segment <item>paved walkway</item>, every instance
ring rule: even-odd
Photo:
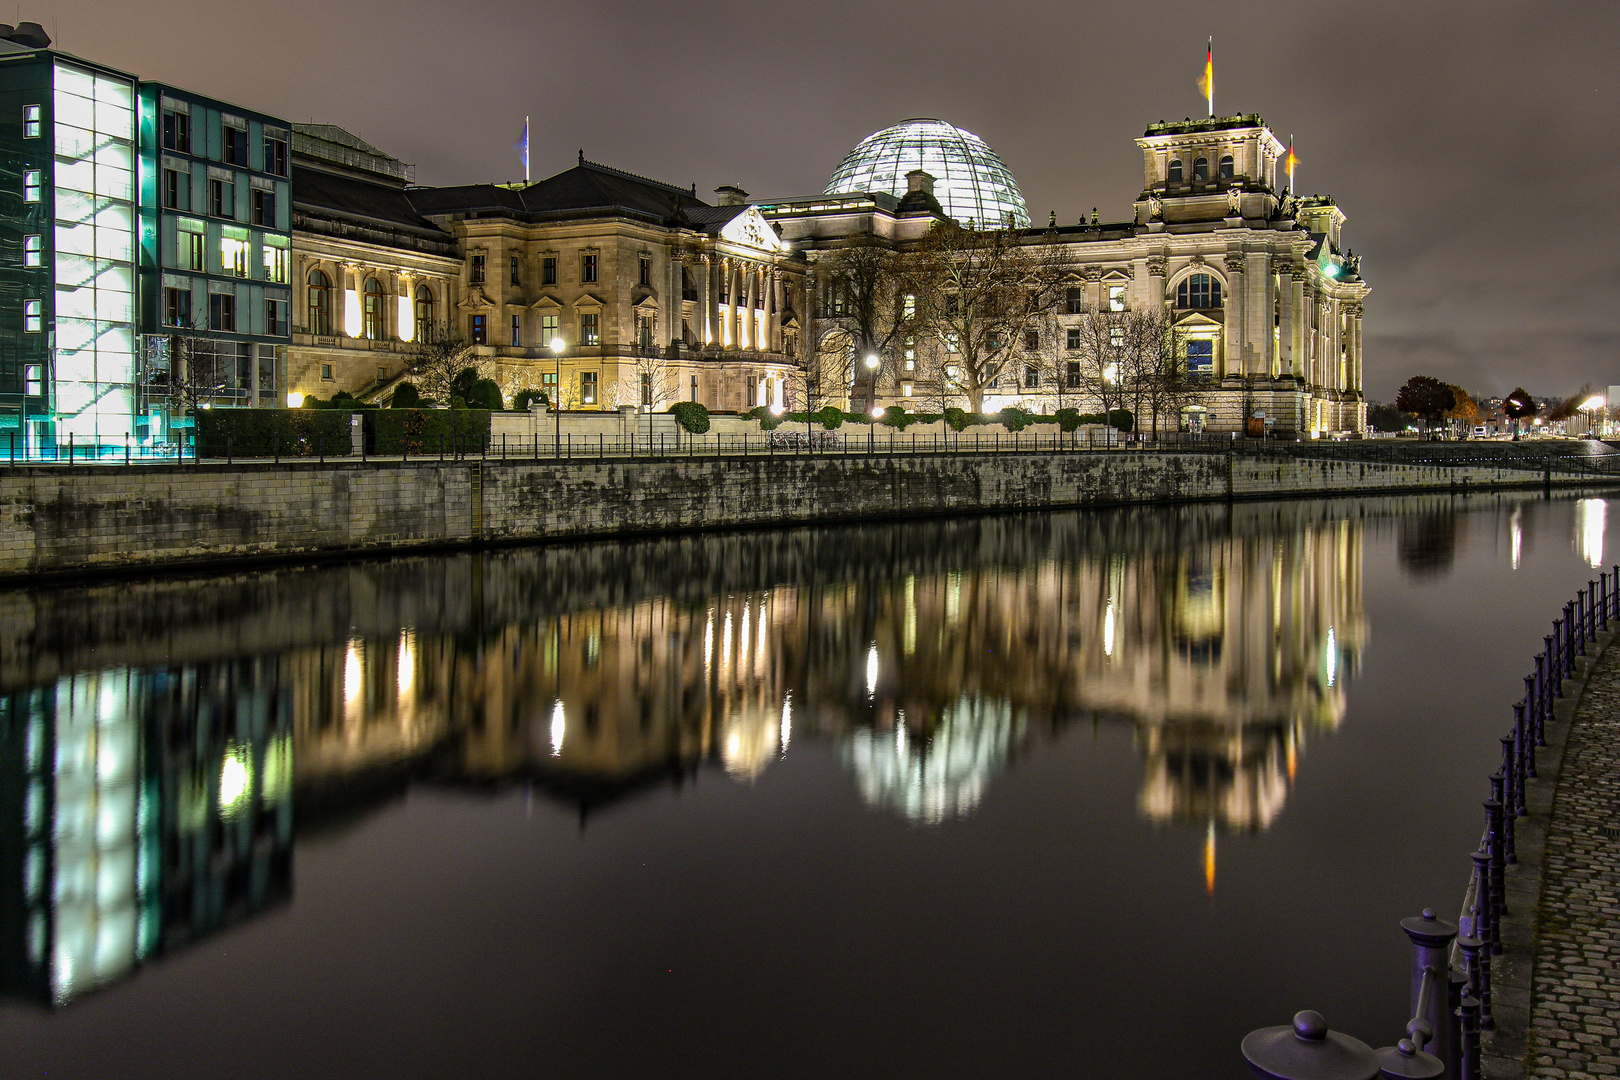
[[[1605,649],[1592,667],[1569,722],[1557,725],[1567,729],[1539,865],[1540,887],[1535,919],[1533,975],[1529,978],[1528,1021],[1523,1060],[1527,1076],[1574,1080],[1620,1075],[1620,877],[1620,649]],[[1507,982],[1512,983],[1513,967],[1528,967],[1526,950],[1511,948],[1498,963]]]

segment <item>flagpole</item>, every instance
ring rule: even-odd
[[[1290,194],[1294,194],[1295,182],[1294,170],[1295,166],[1295,159],[1293,147],[1293,136],[1291,132],[1289,141],[1287,162],[1288,166],[1288,189]]]
[[[1211,34],[1209,41],[1206,62],[1206,85],[1208,116],[1212,119],[1214,115],[1213,104],[1213,39]]]
[[[524,147],[525,184],[530,181],[530,117],[526,115],[525,120]]]

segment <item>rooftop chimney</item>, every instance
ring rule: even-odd
[[[908,186],[908,192],[924,192],[930,195],[934,194],[935,177],[920,168],[907,173],[906,178]]]
[[[749,199],[749,193],[737,186],[726,185],[713,189],[719,206],[735,206],[746,205]]]
[[[27,47],[40,49],[47,48],[51,45],[51,39],[40,24],[36,22],[18,22],[13,33],[9,35],[9,39],[16,43]]]

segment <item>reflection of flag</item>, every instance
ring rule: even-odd
[[[1206,97],[1209,115],[1213,117],[1213,63],[1212,40],[1211,36],[1206,57],[1206,64],[1202,75],[1199,80],[1199,89]]]

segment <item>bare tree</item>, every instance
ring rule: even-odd
[[[1027,330],[1039,327],[1061,298],[1065,269],[1052,245],[1039,242],[1027,244],[1015,229],[976,230],[948,220],[937,223],[916,249],[905,254],[901,264],[901,292],[910,299],[903,325],[919,339],[926,336],[943,344],[946,373],[966,397],[973,411],[982,411],[985,393],[1020,355]]]
[[[803,389],[806,411],[813,411],[842,399],[848,391],[854,371],[854,341],[850,331],[840,328],[823,334],[813,357],[807,360],[803,373]]]
[[[620,365],[619,386],[612,394],[610,404],[633,403],[641,410],[650,411],[661,401],[672,401],[676,390],[676,373],[670,360],[665,357],[662,350],[655,347],[637,347],[631,365]]]
[[[448,404],[451,393],[451,384],[460,372],[470,367],[486,376],[485,365],[473,352],[472,343],[458,333],[454,324],[440,324],[419,335],[406,356],[402,377],[415,383],[423,397]]]
[[[823,321],[837,326],[848,334],[853,367],[845,375],[852,375],[851,388],[861,394],[863,410],[872,408],[880,375],[894,367],[894,343],[906,333],[911,306],[903,289],[902,260],[891,249],[874,244],[861,244],[829,251],[819,262],[818,270],[823,282]],[[878,356],[879,368],[869,368],[864,361],[867,356]]]
[[[151,382],[153,390],[168,398],[172,412],[183,415],[213,403],[231,389],[236,379],[236,358],[234,342],[228,355],[220,351],[220,343],[198,332],[194,325],[188,324],[174,328],[168,335],[168,370],[166,379],[160,375]]]
[[[1105,414],[1124,407],[1127,386],[1129,313],[1093,308],[1082,315],[1075,327],[1079,338],[1075,361],[1078,365],[1082,389],[1098,403]]]
[[[1151,435],[1158,440],[1160,416],[1175,417],[1178,430],[1181,411],[1201,400],[1207,386],[1192,375],[1188,363],[1186,334],[1176,326],[1173,315],[1167,307],[1131,314],[1134,333],[1127,335],[1127,340],[1133,341],[1139,353],[1139,360],[1133,364],[1137,377],[1135,387],[1140,400],[1150,413]]]

